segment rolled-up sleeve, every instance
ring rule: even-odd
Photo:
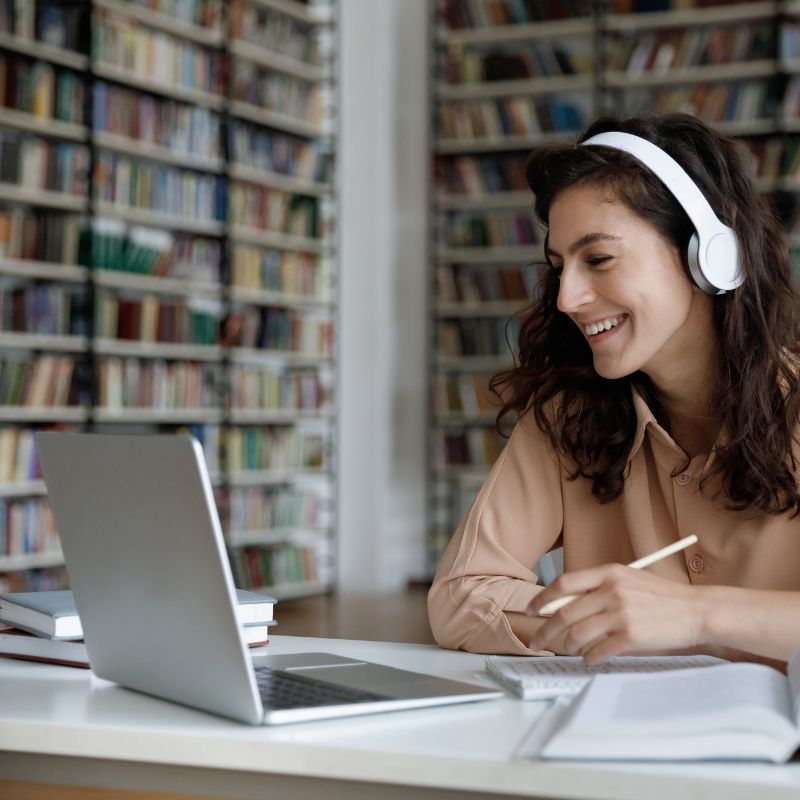
[[[435,639],[443,647],[483,653],[533,654],[513,633],[505,612],[523,612],[532,598],[541,590],[532,568],[539,558],[556,544],[562,530],[563,516],[560,463],[549,442],[529,414],[517,426],[470,509],[444,552],[428,596],[429,617]]]

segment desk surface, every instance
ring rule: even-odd
[[[234,771],[255,774],[380,783],[420,790],[436,789],[556,798],[671,799],[675,797],[749,799],[757,792],[760,800],[800,797],[800,763],[781,766],[754,764],[675,764],[545,763],[516,758],[513,754],[546,704],[509,698],[472,704],[407,711],[277,727],[249,727],[120,688],[79,669],[0,659],[0,753],[0,777],[21,778],[7,771],[15,756],[24,761],[22,754]],[[268,649],[270,653],[320,650],[473,682],[483,680],[483,656],[442,650],[433,646],[275,636]]]

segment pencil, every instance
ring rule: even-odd
[[[698,537],[692,534],[677,541],[648,555],[629,563],[627,566],[634,569],[640,569],[645,568],[661,560],[694,544],[698,541]],[[576,599],[577,595],[568,595],[554,600],[542,607],[536,616],[551,616],[557,611]]]

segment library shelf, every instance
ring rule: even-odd
[[[672,28],[754,21],[770,18],[779,11],[779,3],[774,0],[757,0],[728,6],[720,5],[704,8],[692,8],[629,14],[608,14],[603,21],[607,32],[657,29],[664,27]]]
[[[437,355],[435,361],[436,367],[439,372],[496,372],[511,366],[509,357],[505,355],[483,356],[449,356]]]
[[[102,422],[149,423],[174,425],[179,424],[202,423],[221,424],[224,417],[222,408],[194,408],[190,407],[170,408],[126,407],[122,408],[98,406],[94,411],[94,421]]]
[[[102,201],[96,201],[95,206],[97,211],[100,216],[110,217],[131,223],[152,227],[164,228],[180,232],[192,233],[212,237],[219,237],[223,235],[225,230],[225,223],[215,219],[205,220],[194,219],[173,214]]]
[[[325,13],[323,9],[312,9],[307,3],[294,0],[249,0],[255,5],[278,12],[304,23],[317,26],[323,26],[332,23],[333,18],[331,13]]]
[[[16,481],[4,484],[0,484],[0,498],[4,499],[26,497],[43,496],[47,494],[46,486],[43,480],[28,480],[26,481]]]
[[[290,175],[270,171],[240,163],[230,163],[229,176],[233,179],[244,182],[253,183],[298,194],[320,196],[331,193],[334,187],[330,184],[318,182]]]
[[[74,195],[62,192],[28,187],[17,184],[5,183],[0,183],[0,201],[22,204],[68,211],[83,212],[88,209],[88,198],[80,195]]]
[[[222,48],[224,41],[223,32],[179,20],[166,14],[145,7],[132,2],[120,2],[120,0],[94,0],[95,7],[123,15],[144,24],[148,27],[157,29],[211,48]]]
[[[479,27],[479,28],[449,29],[442,27],[437,29],[436,36],[439,43],[465,45],[492,45],[519,42],[525,43],[539,39],[549,39],[557,37],[578,36],[591,36],[595,28],[592,17],[580,17],[567,20],[544,21],[527,24]]]
[[[17,555],[0,556],[0,572],[7,572],[20,571],[30,569],[40,569],[64,565],[64,559],[62,551],[53,551],[51,552],[39,552]]]
[[[27,406],[0,406],[0,422],[8,422],[21,423],[58,422],[81,423],[86,422],[89,418],[89,410],[81,406],[54,406],[50,407],[44,406],[31,407]]]
[[[133,73],[111,64],[100,61],[93,68],[97,77],[103,78],[131,87],[189,103],[202,106],[216,110],[220,110],[224,107],[225,101],[223,96],[197,89],[176,85],[161,81],[156,81]]]
[[[434,419],[434,423],[437,427],[460,426],[477,426],[494,425],[499,411],[499,407],[494,411],[489,411],[477,413],[456,412],[440,413],[435,414]]]
[[[88,57],[82,53],[48,44],[35,40],[16,36],[4,31],[0,31],[0,50],[7,50],[38,59],[81,71],[85,70],[89,63]]]
[[[274,544],[293,541],[299,536],[308,538],[325,536],[330,533],[330,529],[326,527],[317,528],[299,526],[295,527],[287,527],[245,530],[233,530],[226,533],[225,539],[228,546],[234,548],[257,545]]]
[[[231,361],[235,363],[256,363],[263,362],[285,364],[296,367],[333,365],[332,357],[327,355],[300,352],[294,351],[260,348],[233,347],[228,350]]]
[[[315,480],[329,480],[332,474],[326,469],[298,469],[246,470],[232,470],[228,476],[228,481],[231,486],[242,487],[279,485],[298,481]]]
[[[82,143],[89,138],[89,127],[80,124],[61,121],[56,119],[37,116],[29,113],[5,107],[0,107],[0,125],[43,136],[69,140]]]
[[[780,66],[782,71],[791,74],[796,74],[800,73],[800,57],[792,56],[782,56],[780,60]]]
[[[0,331],[0,350],[41,350],[67,352],[85,352],[89,344],[88,337],[75,335],[60,335],[18,332]]]
[[[179,279],[113,270],[103,269],[96,269],[93,274],[96,285],[109,288],[123,289],[158,294],[182,296],[192,296],[203,295],[218,298],[222,287],[218,283]]]
[[[0,183],[0,203],[25,206],[16,218],[45,216],[34,207],[87,214],[98,242],[108,234],[110,247],[133,250],[145,270],[170,265],[165,275],[107,269],[110,250],[99,252],[93,268],[77,264],[79,243],[66,239],[64,253],[51,247],[65,263],[0,257],[0,276],[33,281],[81,285],[101,303],[107,297],[131,301],[138,294],[179,300],[213,326],[242,309],[257,315],[259,306],[289,310],[279,315],[311,321],[298,332],[298,344],[314,348],[313,352],[239,348],[220,343],[207,345],[127,340],[93,335],[93,339],[0,332],[0,350],[16,362],[27,357],[25,351],[77,353],[75,375],[83,398],[92,382],[121,366],[151,371],[155,358],[214,379],[214,391],[190,399],[204,407],[123,407],[114,394],[97,401],[74,407],[0,406],[0,423],[27,429],[55,422],[97,429],[159,430],[194,425],[207,448],[215,482],[222,496],[238,483],[225,464],[217,470],[217,443],[242,425],[311,437],[328,451],[335,446],[333,399],[321,409],[232,408],[228,395],[237,371],[245,365],[295,378],[291,371],[315,372],[328,391],[334,388],[336,363],[326,340],[337,307],[333,293],[323,289],[336,269],[336,246],[327,217],[334,213],[337,187],[329,178],[306,178],[309,150],[315,163],[333,161],[336,123],[331,104],[336,102],[336,1],[242,0],[243,5],[276,12],[276,24],[291,26],[300,46],[290,51],[269,39],[269,30],[235,39],[225,21],[225,4],[220,1],[221,15],[199,17],[184,13],[180,3],[93,0],[80,4],[88,32],[78,53],[0,31],[0,49],[14,58],[18,54],[77,71],[85,91],[84,124],[47,119],[13,109],[0,108],[0,125],[25,137],[40,136],[49,144],[84,144],[90,163],[116,170],[118,162],[133,171],[137,162],[164,181],[189,177],[213,188],[214,196],[185,195],[182,204],[168,204],[164,195],[141,192],[146,208],[105,201],[125,178],[124,170],[91,173],[87,197]],[[151,135],[149,141],[91,127],[94,92],[107,84],[107,93],[124,95],[125,103],[150,95],[160,123],[172,118],[163,104],[185,104],[201,111],[199,124],[268,128],[297,139],[282,173],[234,162],[229,148],[180,149]],[[223,216],[219,188],[236,186],[239,180],[303,198],[300,202],[315,206],[322,221],[320,239],[236,226]],[[200,69],[220,70],[195,82],[195,74],[172,75],[144,60],[138,72],[125,66],[114,46],[101,55],[104,40],[96,36],[109,23],[120,37],[129,29],[148,46],[157,40],[186,49]],[[292,115],[258,105],[234,100],[234,82],[217,81],[238,63],[244,68],[262,69],[308,93],[311,101]],[[237,242],[254,245],[282,270],[293,253],[308,284],[292,281],[286,287],[316,288],[316,296],[233,284],[229,263],[240,256]],[[299,483],[326,491],[336,484],[335,469],[270,470],[238,476],[243,487],[255,487]],[[0,486],[0,498],[46,497],[43,484],[10,481]],[[299,596],[329,589],[323,583],[293,584],[286,592]],[[0,562],[0,573],[24,572],[38,561]],[[317,552],[336,537],[334,522],[315,538]],[[323,58],[304,61],[318,35]],[[52,0],[25,0],[35,21],[35,4],[48,5]],[[204,330],[197,340],[215,342],[215,333]],[[177,214],[152,209],[162,202]],[[260,160],[247,150],[242,162]],[[297,226],[301,234],[315,229]],[[336,173],[322,168],[319,176]]]
[[[9,258],[0,258],[0,274],[17,277],[50,280],[58,282],[81,283],[85,282],[89,276],[89,271],[87,267],[61,263]]]
[[[333,589],[332,585],[326,582],[308,582],[286,583],[250,589],[252,591],[260,591],[275,597],[279,601],[324,594],[329,593]]]
[[[775,133],[780,129],[773,118],[759,118],[757,119],[720,121],[713,123],[715,128],[720,132],[732,136],[746,136]]]
[[[467,302],[438,302],[435,306],[435,311],[438,317],[509,317],[523,309],[529,304],[529,300],[499,301]]]
[[[165,147],[102,131],[94,131],[92,135],[96,146],[116,152],[144,159],[205,172],[223,173],[225,169],[224,162],[219,158],[207,158],[187,152],[175,151]]]
[[[539,261],[542,257],[542,250],[540,245],[530,246],[486,247],[451,248],[439,250],[438,259],[441,264],[455,263],[488,265],[493,264],[519,264],[527,262]]]
[[[437,138],[435,152],[441,155],[452,154],[509,151],[528,151],[539,145],[570,141],[578,135],[579,131],[575,130],[565,130],[534,133],[528,135],[495,137],[487,137],[471,139],[457,139]]]
[[[331,299],[298,294],[239,286],[233,285],[230,290],[232,302],[245,303],[253,305],[302,309],[309,309],[332,310],[333,306]]]
[[[498,192],[488,192],[476,195],[467,194],[463,195],[447,194],[442,193],[437,195],[436,202],[438,210],[469,210],[533,208],[534,196],[530,191],[502,191]]]
[[[298,251],[315,254],[329,253],[331,248],[323,239],[319,239],[288,234],[283,232],[238,225],[230,225],[230,238],[235,242],[258,245],[291,251]]]
[[[771,59],[761,59],[756,61],[709,65],[696,65],[667,70],[656,74],[648,72],[633,74],[621,71],[607,72],[605,78],[606,86],[611,89],[620,88],[631,89],[684,84],[730,82],[760,78],[772,77],[775,72],[775,62]]]
[[[230,113],[235,117],[253,122],[268,127],[308,138],[322,139],[331,138],[331,134],[325,130],[323,125],[269,109],[262,108],[253,104],[238,100],[233,100],[230,104]]]
[[[450,84],[442,83],[437,90],[440,100],[473,100],[520,96],[530,96],[592,90],[594,82],[592,76],[577,74],[551,77],[540,77],[516,80]]]
[[[333,413],[316,410],[293,409],[245,408],[234,408],[229,412],[228,419],[231,424],[242,425],[258,425],[281,426],[296,425],[311,421],[328,422],[332,421],[334,417]]]
[[[218,345],[200,345],[173,343],[146,342],[131,340],[123,340],[104,338],[99,338],[94,340],[94,351],[100,355],[125,356],[152,359],[163,359],[218,362],[222,360],[224,350]]]
[[[273,53],[243,39],[234,39],[229,46],[229,51],[233,55],[269,69],[290,75],[297,78],[311,82],[323,82],[327,76],[327,71],[324,65],[311,64],[281,54]]]

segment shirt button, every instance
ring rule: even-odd
[[[691,475],[685,472],[676,476],[675,480],[677,484],[681,486],[685,486],[689,484],[691,480]]]
[[[704,562],[703,558],[699,555],[695,554],[688,559],[688,566],[691,571],[697,573],[701,573],[704,568]]]

